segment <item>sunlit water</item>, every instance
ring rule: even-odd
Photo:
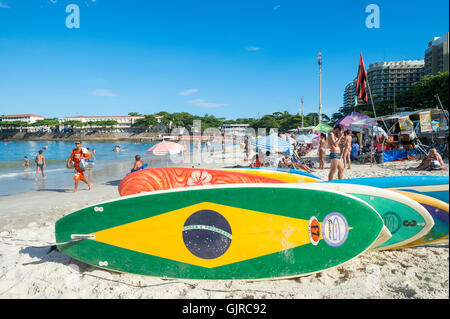
[[[0,146],[0,196],[35,190],[45,190],[73,184],[74,169],[66,169],[66,162],[75,146],[74,142],[58,141],[1,141]],[[166,156],[155,156],[145,155],[145,151],[156,143],[144,143],[136,144],[132,142],[120,142],[84,142],[82,146],[91,150],[95,149],[95,167],[84,175],[89,175],[93,182],[114,178],[121,179],[129,172],[133,165],[135,155],[140,155],[150,167],[166,166],[170,159]],[[36,181],[36,172],[35,157],[42,148],[46,161],[46,166],[44,170],[46,179],[44,181],[40,172]],[[30,168],[26,171],[23,166],[25,155],[30,160]],[[114,152],[114,145],[120,145],[121,152]]]

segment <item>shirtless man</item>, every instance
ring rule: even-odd
[[[41,170],[42,176],[45,181],[44,169],[45,165],[45,158],[42,150],[39,150],[38,154],[35,159],[36,167],[36,173],[35,178],[37,181],[38,177],[39,169]]]
[[[329,173],[328,180],[333,180],[336,170],[338,171],[338,179],[343,179],[343,172],[344,168],[343,163],[341,159],[340,139],[342,138],[342,130],[343,128],[341,124],[337,124],[334,128],[328,135],[328,142],[330,149],[330,160],[331,164]]]
[[[75,182],[74,193],[77,192],[78,184],[79,184],[79,180],[81,180],[87,184],[89,188],[89,190],[91,190],[92,184],[87,181],[84,175],[84,174],[85,169],[79,166],[83,158],[90,158],[90,156],[87,150],[83,150],[82,145],[81,147],[81,142],[77,142],[75,143],[76,147],[72,152],[69,158],[68,158],[66,166],[69,168],[72,161],[74,163],[75,173],[74,178],[73,178]]]
[[[348,169],[351,169],[351,160],[350,155],[351,157],[352,143],[352,136],[350,130],[346,130],[344,133],[344,138],[345,136],[344,143],[344,147],[342,156],[344,169],[345,168],[346,164]]]

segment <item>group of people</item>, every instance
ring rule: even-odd
[[[336,174],[339,180],[343,178],[344,168],[351,169],[351,162],[352,144],[353,138],[351,130],[344,130],[344,128],[341,124],[337,124],[328,134],[322,133],[320,134],[318,148],[317,152],[319,160],[319,169],[325,169],[325,158],[327,145],[330,149],[330,171],[328,176],[328,180],[333,180]]]
[[[77,192],[78,186],[80,180],[86,183],[90,191],[92,185],[85,176],[84,173],[88,166],[89,165],[93,165],[93,160],[95,160],[95,148],[91,152],[89,148],[83,148],[81,142],[77,141],[75,144],[75,148],[72,150],[71,154],[68,159],[66,165],[67,168],[72,168],[76,171],[73,178],[75,182],[74,192]],[[46,166],[46,159],[43,153],[43,151],[48,149],[48,146],[45,146],[40,150],[35,158],[36,170],[35,179],[38,180],[39,174],[41,171],[42,179],[45,180],[46,178],[44,171],[44,169]],[[30,161],[27,156],[24,156],[24,162],[23,164],[24,170],[29,170],[30,166]]]
[[[44,171],[45,165],[46,167],[45,157],[43,154],[43,150],[49,148],[46,146],[44,146],[43,149],[39,150],[37,156],[35,157],[36,171],[35,178],[37,181],[39,174],[40,171],[42,175],[42,179],[45,180],[46,178]],[[24,161],[23,166],[26,171],[28,170],[30,166],[30,162],[27,156],[24,156]]]
[[[309,173],[311,173],[314,171],[309,167],[313,165],[311,161],[307,162],[302,159],[301,148],[294,149],[294,153],[292,156],[285,154],[282,156],[278,156],[278,154],[267,151],[262,154],[256,154],[253,160],[250,165],[250,167],[271,167],[275,168],[282,167],[287,168],[300,169],[304,170]]]

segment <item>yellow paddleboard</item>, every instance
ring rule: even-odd
[[[249,174],[267,177],[271,178],[290,183],[310,183],[317,182],[320,180],[310,177],[296,174],[292,174],[284,172],[272,170],[257,169],[239,168],[234,168],[225,170],[231,171]]]

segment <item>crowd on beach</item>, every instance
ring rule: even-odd
[[[386,145],[385,149],[390,150],[399,146],[386,136],[375,136],[372,141],[366,137],[363,138],[363,146],[361,150],[359,146],[358,139],[355,133],[350,130],[345,130],[341,124],[337,124],[328,134],[320,133],[317,150],[317,154],[319,163],[318,169],[324,169],[327,148],[331,149],[329,155],[330,165],[328,180],[333,180],[337,174],[337,179],[343,179],[344,169],[351,169],[351,162],[357,160],[363,164],[367,159],[367,154],[371,152],[372,145],[377,146],[377,152],[381,149],[378,145]],[[264,152],[258,151],[251,161],[250,167],[261,167],[284,168],[300,169],[310,173],[314,172],[314,164],[310,159],[306,160],[302,158],[316,148],[311,144],[306,144],[294,142],[294,150],[292,155],[284,153],[281,157],[276,153],[268,151]],[[429,152],[416,169],[419,170],[447,169],[441,155],[435,148],[430,148]],[[404,134],[408,136],[402,140],[402,146],[406,149],[414,147],[414,134]],[[249,146],[248,140],[244,141],[247,158]],[[291,134],[287,134],[286,141],[293,137]],[[365,155],[360,157],[360,152]],[[279,137],[284,138],[280,133]]]
[[[249,167],[263,167],[297,169],[312,173],[317,169],[325,169],[325,161],[328,147],[330,164],[328,180],[333,180],[337,174],[337,179],[343,179],[345,169],[351,169],[352,160],[364,163],[366,154],[370,152],[372,145],[382,145],[394,148],[393,141],[386,136],[376,137],[371,141],[366,135],[363,139],[362,148],[360,148],[358,133],[346,130],[341,124],[337,124],[328,134],[320,133],[315,143],[301,143],[294,140],[295,134],[278,134],[279,137],[293,142],[293,152],[286,152],[282,153],[272,150],[258,149],[258,146],[252,148],[249,137],[244,137],[242,145],[245,153],[245,161],[250,162]],[[66,168],[74,170],[74,193],[78,190],[79,181],[85,182],[90,191],[92,187],[91,174],[95,159],[95,150],[83,147],[81,141],[77,141],[74,148],[66,161]],[[432,147],[429,152],[416,168],[418,170],[447,169],[441,155]],[[44,146],[35,157],[36,170],[35,179],[38,180],[40,172],[44,181],[46,177],[44,171],[46,164],[44,152],[49,146]],[[133,166],[128,174],[138,171],[147,167],[140,155],[136,155]],[[410,137],[403,142],[405,148],[413,147],[413,137]],[[25,171],[30,169],[30,160],[25,155],[23,165]],[[318,164],[311,160],[310,154],[314,149],[317,153]],[[121,152],[120,145],[114,145],[113,152]],[[208,153],[211,149],[211,142],[204,144]],[[225,152],[225,139],[222,139],[222,151]],[[249,161],[249,153],[255,151],[253,157]],[[236,144],[235,136],[232,143]],[[88,176],[84,176],[87,170]]]

